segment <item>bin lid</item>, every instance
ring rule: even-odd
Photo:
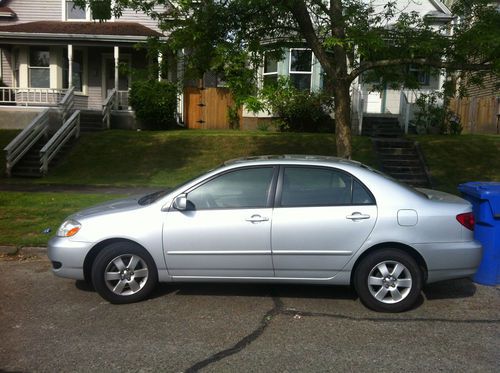
[[[495,218],[500,218],[500,182],[467,182],[459,185],[458,189],[463,193],[482,200],[488,200],[493,214]]]

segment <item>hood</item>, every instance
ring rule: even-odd
[[[70,218],[78,220],[84,218],[115,213],[136,210],[144,207],[137,202],[143,196],[136,196],[123,199],[114,200],[97,205],[91,207],[80,211],[74,214]]]

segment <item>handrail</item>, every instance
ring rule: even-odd
[[[62,99],[59,103],[59,108],[61,109],[61,113],[62,123],[64,123],[69,112],[73,109],[74,103],[74,96],[75,88],[74,86],[69,89],[68,89],[66,93]]]
[[[41,164],[40,171],[45,175],[48,171],[48,166],[50,162],[55,156],[58,152],[62,146],[68,142],[74,134],[75,139],[79,137],[80,129],[80,110],[76,110],[71,116],[59,129],[50,139],[40,151],[40,156]]]
[[[109,129],[110,127],[110,121],[112,106],[113,108],[116,104],[117,92],[116,88],[115,88],[111,90],[111,91],[104,102],[102,106],[102,113],[103,117],[102,121],[106,124],[106,128]]]
[[[407,94],[403,91],[401,91],[400,96],[400,109],[399,118],[400,126],[405,128],[404,129],[404,133],[408,135],[410,116],[410,103]]]
[[[49,115],[48,117],[49,109],[46,109],[36,116],[31,123],[4,148],[6,155],[6,167],[7,175],[11,176],[11,171],[14,166],[29,150],[41,137],[47,133]]]

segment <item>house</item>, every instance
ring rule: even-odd
[[[396,118],[402,128],[407,131],[415,110],[415,103],[420,94],[439,91],[447,78],[444,69],[436,74],[432,74],[415,66],[409,66],[409,74],[414,74],[422,87],[418,90],[396,89],[385,87],[381,90],[374,90],[374,84],[359,78],[354,81],[351,87],[353,132],[362,133],[362,120],[364,116],[378,116]],[[277,61],[270,58],[264,60],[259,70],[259,79],[262,84],[269,79],[277,79],[277,76],[287,76],[297,88],[313,91],[321,90],[323,85],[323,71],[318,61],[310,49],[301,47],[284,49],[283,58]],[[401,10],[408,13],[416,12],[427,19],[436,28],[452,21],[453,17],[448,7],[438,0],[428,0],[416,1],[399,0]],[[244,109],[242,116],[242,128],[255,128],[258,123],[269,119],[270,115],[265,112],[253,113]],[[371,1],[382,6],[388,2],[380,1]]]
[[[0,77],[4,87],[0,88],[0,104],[46,107],[58,105],[70,87],[74,87],[74,108],[82,110],[101,110],[108,97],[116,88],[116,109],[128,110],[128,89],[131,83],[131,74],[125,72],[119,67],[123,65],[133,69],[145,68],[149,62],[144,51],[137,50],[136,45],[147,41],[151,37],[163,38],[156,21],[146,15],[126,9],[118,19],[111,15],[105,22],[92,21],[92,10],[75,7],[74,1],[62,0],[35,1],[31,0],[0,1]]]
[[[105,21],[94,21],[91,9],[77,7],[73,0],[0,0],[0,128],[24,129],[5,149],[7,173],[22,176],[39,176],[47,172],[49,164],[79,133],[83,125],[90,129],[109,128],[113,121],[116,126],[135,127],[135,120],[128,104],[128,97],[133,69],[144,69],[150,64],[161,64],[163,56],[148,57],[144,50],[138,50],[137,45],[144,44],[151,38],[165,39],[156,22],[150,16],[125,9],[118,19],[111,14]],[[158,6],[154,11],[165,12],[166,8]]]

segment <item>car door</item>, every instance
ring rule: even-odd
[[[303,167],[287,166],[282,168],[277,189],[276,207],[273,214],[272,241],[273,260],[276,277],[289,278],[331,278],[343,268],[352,256],[366,240],[373,228],[377,217],[377,208],[373,196],[357,179],[344,171],[327,167]]]
[[[271,231],[273,187],[277,178],[277,168],[272,167],[245,167],[223,173],[187,191],[187,210],[181,211],[171,208],[166,217],[163,232],[163,240],[167,266],[170,274],[175,277],[270,277],[274,275],[272,263],[270,236]]]

